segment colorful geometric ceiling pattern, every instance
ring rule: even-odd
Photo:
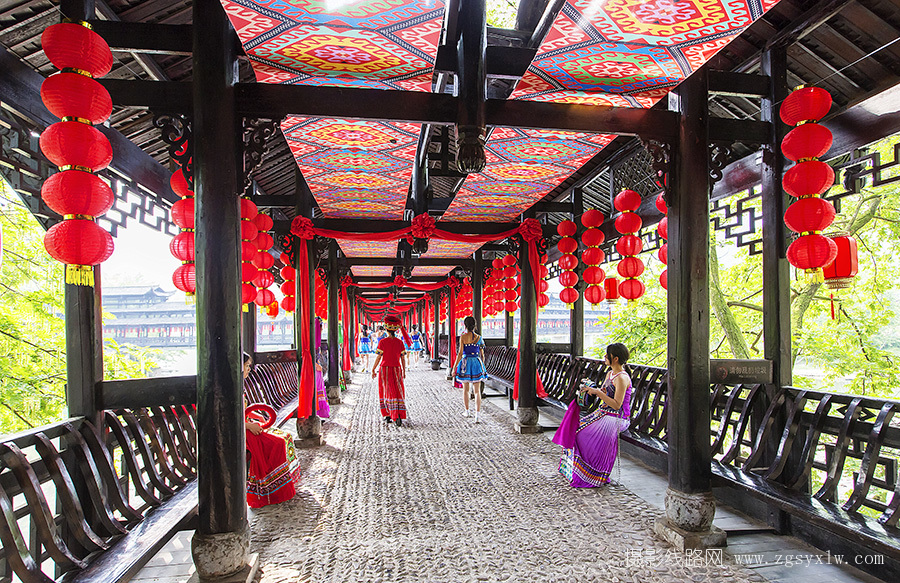
[[[423,91],[431,91],[433,66],[443,23],[444,4],[441,0],[259,0],[220,0],[250,59],[259,82]]]
[[[776,4],[776,0],[609,0],[567,0],[527,72],[511,96],[516,99],[631,107],[650,107],[727,44],[767,10]]]
[[[412,275],[414,277],[442,277],[447,275],[455,267],[449,266],[417,266],[413,268]]]
[[[381,242],[371,241],[354,241],[343,239],[336,240],[344,255],[349,258],[357,257],[396,257],[398,242],[396,241]],[[388,275],[390,275],[390,268],[388,265]]]
[[[459,221],[491,221],[514,220],[594,156],[615,137],[610,135],[555,131],[496,128],[485,145],[487,164],[482,173],[470,175],[441,219]]]
[[[360,266],[351,266],[351,271],[353,275],[360,277],[382,277],[389,278],[392,274],[393,267],[389,266]]]
[[[288,116],[281,124],[281,128],[293,155],[325,218],[366,218],[398,220],[403,216],[419,132],[418,124],[307,118]]]

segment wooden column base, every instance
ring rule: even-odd
[[[259,566],[259,557],[258,553],[253,553],[248,556],[248,564],[236,573],[225,577],[209,578],[202,578],[195,572],[188,581],[188,583],[251,583],[255,578],[257,574]]]

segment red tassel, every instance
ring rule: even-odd
[[[830,311],[831,319],[835,321],[835,312],[834,295],[830,293]]]

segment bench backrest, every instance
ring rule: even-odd
[[[104,411],[104,435],[83,418],[75,418],[7,437],[0,441],[0,537],[4,552],[0,560],[0,580],[11,581],[13,574],[22,581],[52,581],[65,573],[82,569],[92,553],[105,550],[152,509],[157,507],[196,476],[196,431],[193,418],[194,408],[178,406],[135,410]]]
[[[862,518],[876,518],[884,526],[897,527],[900,513],[900,402],[896,401],[785,387],[768,389],[763,385],[729,385],[715,384],[710,387],[711,422],[710,437],[714,459],[797,491],[812,494],[818,501],[834,503]],[[631,364],[633,388],[629,431],[634,435],[652,437],[664,448],[667,435],[667,370],[660,368]],[[599,360],[558,354],[542,354],[537,357],[537,369],[545,389],[552,400],[570,403],[582,378],[600,382],[607,369]],[[492,376],[512,383],[515,374],[516,348],[490,345],[486,350],[486,367]],[[596,407],[598,402],[589,400],[588,407]]]
[[[277,410],[293,400],[297,396],[299,389],[298,362],[294,361],[284,361],[280,362],[266,362],[258,364],[253,369],[244,385],[244,391],[247,403],[266,403]]]

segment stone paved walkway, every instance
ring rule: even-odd
[[[358,374],[323,430],[327,445],[299,452],[304,470],[302,490],[293,500],[251,513],[252,550],[261,554],[260,583],[291,582],[548,582],[765,581],[749,569],[734,565],[726,554],[721,565],[696,565],[671,551],[652,535],[652,523],[661,513],[620,485],[588,490],[570,489],[556,470],[559,448],[542,435],[517,435],[508,412],[487,404],[481,424],[461,416],[461,396],[439,372],[411,369],[407,381],[408,422],[401,428],[383,423],[377,408],[377,387],[370,377]]]

